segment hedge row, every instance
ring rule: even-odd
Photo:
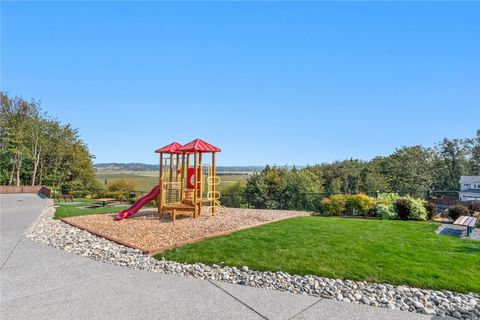
[[[401,196],[395,193],[390,193],[378,194],[377,200],[362,193],[353,195],[343,194],[339,194],[324,198],[321,202],[321,213],[329,216],[344,215],[365,216],[378,217],[384,219],[422,220],[432,219],[435,212],[435,207],[429,204],[422,199],[409,196]]]
[[[432,220],[436,212],[436,206],[420,198],[416,198],[409,196],[401,196],[395,193],[387,193],[379,194],[376,199],[360,193],[361,194],[338,194],[322,199],[321,204],[320,212],[325,215],[332,216],[345,215],[378,217],[384,219],[419,220]],[[453,221],[462,215],[475,215],[480,216],[480,201],[473,201],[465,205],[453,205],[448,208],[448,215]]]

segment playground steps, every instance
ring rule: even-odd
[[[195,208],[192,203],[192,205],[181,203],[174,203],[172,204],[163,205],[162,208],[162,209],[166,211],[176,210],[181,211],[194,211]]]

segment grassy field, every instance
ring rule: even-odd
[[[75,216],[82,215],[92,214],[107,213],[112,213],[120,211],[127,208],[129,206],[109,207],[103,207],[92,209],[84,209],[76,208],[87,205],[94,201],[90,199],[77,199],[75,204],[70,204],[66,203],[56,204],[57,207],[55,212],[54,219],[58,219]]]
[[[129,172],[109,173],[96,173],[96,179],[103,185],[105,185],[105,180],[107,183],[119,179],[123,178],[134,182],[136,187],[136,191],[148,192],[156,185],[158,184],[158,173],[151,171],[145,172],[137,172],[133,173]],[[219,175],[221,182],[219,188],[219,190],[240,180],[245,180],[248,175]]]
[[[158,174],[157,176],[153,175],[149,175],[141,173],[97,173],[96,178],[103,186],[106,186],[105,182],[109,183],[122,178],[131,181],[135,184],[135,191],[149,192],[153,187],[159,183]]]
[[[425,222],[370,220],[312,217],[302,217],[278,222],[191,244],[156,255],[159,258],[191,263],[198,262],[241,267],[248,265],[251,269],[265,271],[283,271],[300,275],[313,274],[327,277],[406,285],[423,288],[451,290],[461,292],[480,292],[480,282],[478,278],[480,271],[480,242],[434,234],[438,224]]]

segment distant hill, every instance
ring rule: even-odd
[[[146,164],[142,163],[100,163],[98,164],[94,164],[93,166],[96,171],[155,171],[159,169],[159,165]]]
[[[131,171],[159,171],[159,165],[139,163],[99,163],[93,165],[95,170],[98,172],[108,172]],[[257,171],[260,171],[265,167],[261,166],[217,166],[217,172],[219,173],[223,172],[240,173],[249,173]]]

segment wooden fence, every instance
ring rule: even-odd
[[[0,186],[0,194],[4,194],[25,193],[37,193],[49,198],[51,197],[51,190],[48,188],[44,186]]]

